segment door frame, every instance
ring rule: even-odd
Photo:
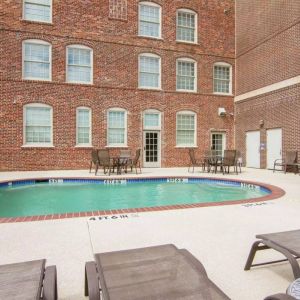
[[[159,130],[143,130],[143,167],[150,168],[160,168],[161,166],[161,131]],[[154,163],[148,162],[146,162],[146,158],[145,149],[146,142],[145,141],[146,133],[157,133],[158,135],[158,147],[157,152],[158,150],[158,156],[157,154],[158,161]]]

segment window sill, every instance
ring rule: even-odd
[[[197,42],[193,42],[181,40],[176,40],[176,43],[185,44],[191,45],[195,45],[197,46],[200,44]]]
[[[88,83],[90,82],[75,82],[67,81],[65,82],[66,84],[79,85],[92,86],[93,84],[93,82]]]
[[[23,22],[36,24],[47,25],[54,26],[53,22],[51,21],[47,22],[49,21],[32,20],[24,19],[22,17],[21,21]]]
[[[86,148],[90,149],[88,148],[93,148],[93,146],[91,145],[75,145],[74,148],[78,148],[82,149]]]
[[[197,90],[186,90],[176,89],[176,92],[183,93],[198,93]]]
[[[213,92],[213,95],[224,96],[231,96],[232,98],[233,94],[231,93],[223,93]]]
[[[24,144],[26,145],[22,145],[21,148],[54,148],[56,147],[52,144]]]
[[[46,82],[52,82],[52,79],[46,79],[32,78],[22,78],[23,81],[31,81]]]
[[[139,90],[152,91],[162,91],[162,88],[156,88],[142,87],[138,87]]]
[[[143,38],[147,39],[156,40],[163,41],[163,38],[161,37],[154,37],[150,36],[138,35],[139,38]]]
[[[106,145],[105,148],[128,148],[128,146],[126,145]]]
[[[183,145],[181,146],[175,146],[175,148],[180,148],[184,149],[191,148],[198,148],[198,146],[194,145]]]

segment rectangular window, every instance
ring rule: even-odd
[[[139,7],[139,35],[143,36],[160,38],[160,7],[155,5],[156,6],[152,5],[140,4]]]
[[[45,22],[51,22],[52,18],[51,13],[51,6],[52,0],[24,0],[24,19],[27,20]]]
[[[49,107],[25,107],[25,144],[52,144],[52,122],[51,113],[52,109]]]
[[[191,12],[182,11],[178,11],[177,14],[177,37],[176,37],[178,41],[184,41],[189,42],[196,43],[196,14]]]
[[[215,66],[214,67],[214,92],[219,93],[229,94],[231,93],[230,82],[230,67],[228,66],[217,65]]]
[[[91,125],[90,127],[91,121],[91,116],[90,109],[86,108],[79,108],[81,109],[77,109],[77,140],[76,144],[79,145],[91,145]]]
[[[225,145],[225,134],[223,133],[212,133],[211,138],[211,150],[215,150],[216,155],[221,157],[222,156],[223,156]]]
[[[139,63],[139,87],[152,88],[160,88],[160,58],[158,57],[144,56],[140,56]]]
[[[126,140],[126,120],[125,111],[109,111],[108,116],[108,145],[111,146],[126,146],[127,141]]]
[[[176,126],[177,130],[177,146],[194,146],[196,145],[195,138],[195,114],[177,114],[177,122]]]
[[[68,55],[67,53],[68,58],[67,59],[68,63],[67,70],[67,80],[68,82],[81,83],[91,83],[92,81],[92,50],[90,49],[72,47],[68,47],[67,50]]]
[[[23,75],[24,79],[50,80],[50,45],[41,44],[28,42],[25,42],[23,46],[24,46],[24,66]]]
[[[177,60],[177,87],[176,85],[177,90],[195,91],[196,90],[195,86],[195,62],[185,61],[181,60]]]

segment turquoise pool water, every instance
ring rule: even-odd
[[[105,184],[105,180],[93,183],[89,182],[69,182],[65,180],[61,183],[50,184],[49,182],[40,183],[32,182],[0,187],[0,217],[7,217],[28,216],[100,210],[106,210],[132,208],[150,207],[183,204],[219,202],[261,197],[271,192],[258,186],[241,186],[241,183],[225,181],[217,181],[207,180],[199,181],[185,179],[180,183],[164,181],[134,182],[129,183],[123,181],[118,184]]]

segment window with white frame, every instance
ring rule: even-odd
[[[48,23],[52,22],[52,0],[24,0],[23,7],[23,16],[25,20],[37,21],[42,22],[48,22]]]
[[[152,54],[148,54],[144,53],[146,54],[141,54],[139,57],[139,88],[159,89],[161,86],[161,59],[158,55]]]
[[[214,93],[223,94],[232,94],[232,85],[231,81],[232,73],[232,68],[230,64],[224,63],[215,63],[214,66],[213,76],[214,80],[213,87],[214,85]]]
[[[226,137],[225,133],[219,132],[214,132],[212,133],[211,134],[211,150],[214,150],[217,156],[223,156],[223,155],[225,148],[226,142],[225,137]]]
[[[153,130],[160,130],[161,128],[161,114],[159,111],[155,110],[148,110],[144,112],[144,129]]]
[[[51,45],[45,41],[37,40],[25,40],[23,43],[23,79],[42,80],[51,80]]]
[[[52,146],[52,107],[44,104],[40,104],[29,104],[24,106],[24,144],[31,146]]]
[[[196,83],[196,74],[197,65],[195,61],[187,58],[180,58],[182,59],[177,59],[176,74],[176,89],[180,91],[195,91],[197,90]]]
[[[92,67],[93,61],[92,57],[93,53],[92,49],[85,46],[79,45],[71,45],[67,47],[67,82],[78,83],[92,83],[93,79],[92,72]]]
[[[155,38],[160,38],[161,36],[161,8],[159,5],[152,2],[140,2],[139,7],[139,35],[142,36],[150,37]]]
[[[78,107],[76,111],[76,145],[79,146],[91,146],[91,109],[86,107]]]
[[[196,114],[193,112],[187,111],[177,112],[176,125],[176,142],[177,146],[182,147],[196,146]]]
[[[127,146],[127,113],[125,110],[121,109],[110,109],[108,112],[108,135],[107,133],[108,139],[108,146]]]
[[[176,37],[177,41],[180,41],[192,43],[197,43],[197,14],[194,12],[190,10],[186,9],[179,9],[181,10],[177,10],[177,20]]]

